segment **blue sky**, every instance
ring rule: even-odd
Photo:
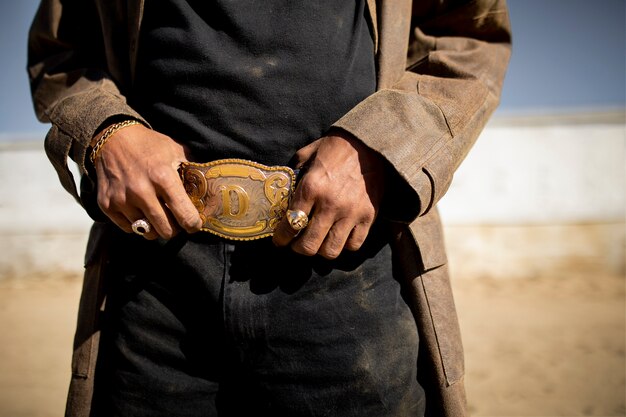
[[[575,110],[594,108],[624,107],[626,90],[626,0],[508,0],[514,41],[512,58],[506,79],[500,108],[501,112],[525,112]]]
[[[508,0],[514,36],[514,51],[498,114],[527,114],[624,108],[626,91],[626,0]],[[28,27],[38,5],[38,0],[16,0],[0,2],[0,47],[4,70],[0,76],[0,139],[42,136],[48,128],[40,123],[34,117],[30,100],[26,71],[26,47]]]

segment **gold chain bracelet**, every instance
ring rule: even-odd
[[[97,157],[102,148],[109,138],[113,136],[118,130],[134,125],[141,124],[139,121],[131,119],[116,123],[108,127],[93,147],[90,156],[90,160],[93,165]]]

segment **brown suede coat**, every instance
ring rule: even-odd
[[[410,300],[421,338],[418,376],[427,393],[427,416],[467,416],[463,383],[463,354],[459,328],[447,271],[443,237],[436,204],[449,187],[453,174],[475,141],[497,104],[510,53],[510,28],[505,0],[368,0],[371,21],[376,43],[377,91],[336,122],[335,126],[347,130],[386,158],[393,170],[390,197],[396,203],[387,215],[395,220],[394,265],[405,277],[412,291]],[[107,120],[115,116],[126,116],[143,120],[126,102],[124,94],[132,86],[143,8],[143,0],[42,0],[29,36],[29,72],[35,109],[39,119],[52,124],[44,145],[64,187],[80,201],[72,175],[68,169],[68,156],[75,160],[85,175],[85,154],[92,138]],[[87,250],[85,279],[79,314],[66,416],[89,416],[99,336],[98,319],[105,295],[100,277],[100,268],[107,255],[101,224],[95,223]]]

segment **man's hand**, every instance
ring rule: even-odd
[[[179,232],[181,228],[191,233],[198,231],[202,223],[199,214],[188,197],[180,180],[177,170],[181,162],[186,160],[184,148],[169,137],[149,129],[141,125],[133,125],[117,131],[102,148],[95,162],[98,184],[98,203],[101,209],[115,224],[128,233],[132,232],[131,223],[145,217],[152,226],[152,230],[143,236],[148,239],[155,239],[160,236],[165,239],[170,239]]]
[[[290,205],[290,209],[303,211],[309,215],[309,225],[297,235],[285,218],[280,222],[274,234],[273,240],[276,245],[283,246],[290,244],[294,251],[309,256],[319,254],[328,259],[334,259],[345,249],[354,251],[359,249],[365,240],[376,217],[383,193],[384,179],[384,163],[381,156],[347,133],[340,132],[323,137],[296,152],[297,167],[307,165],[306,172],[298,184]]]

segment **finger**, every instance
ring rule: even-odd
[[[279,221],[277,225],[273,235],[273,242],[276,246],[283,247],[288,245],[303,231],[294,229],[289,222],[286,215]],[[302,210],[306,215],[310,211],[310,207],[308,210],[301,208],[292,207],[290,210]],[[311,224],[311,220],[309,216],[309,226]],[[304,230],[309,227],[308,225]]]
[[[317,254],[326,237],[334,223],[333,217],[328,216],[315,212],[309,221],[309,224],[295,240],[291,244],[292,249],[297,253],[308,256],[313,256]]]
[[[319,249],[318,253],[326,259],[335,259],[341,254],[347,241],[351,235],[353,228],[353,222],[348,220],[345,220],[334,223],[328,232],[322,244]]]
[[[372,224],[360,223],[355,226],[351,231],[347,240],[345,244],[345,249],[351,251],[356,251],[360,249],[365,241],[369,233]]]
[[[142,218],[146,219],[151,225],[152,231],[143,235],[150,240],[159,236],[168,241],[180,231],[177,222],[170,213],[170,211],[157,195],[157,187],[161,188],[158,181],[151,181],[142,180],[128,185],[123,203],[121,212],[132,222]]]
[[[119,210],[115,210],[110,206],[106,206],[106,210],[101,206],[102,210],[111,220],[115,224],[126,233],[133,233],[132,224],[136,221],[142,219],[147,220],[150,224],[152,230],[142,235],[145,239],[153,240],[160,236],[169,239],[178,233],[175,220],[167,212],[164,206],[155,198],[153,203],[146,203],[136,198],[127,199]]]
[[[112,212],[110,213],[106,213],[107,217],[117,226],[122,230],[127,233],[131,233],[133,232],[130,220],[120,212]]]
[[[148,239],[154,239],[160,236],[164,239],[169,240],[179,232],[176,222],[172,217],[167,208],[157,197],[155,191],[149,184],[143,187],[136,187],[135,191],[129,194],[123,205],[122,214],[132,223],[140,219],[145,219],[151,224],[151,231],[142,235]]]
[[[300,210],[309,216],[309,225],[304,230],[311,226],[311,213],[313,209],[314,199],[313,195],[307,191],[307,185],[306,176],[305,176],[294,192],[290,205],[290,210]],[[302,232],[293,229],[285,215],[278,224],[274,232],[273,238],[273,242],[276,246],[283,247],[288,245]]]
[[[123,210],[114,211],[109,204],[101,205],[101,209],[110,220],[123,231],[127,233],[134,233],[132,224],[137,220],[146,218],[140,210],[131,208],[125,205]],[[150,232],[143,235],[146,239],[152,240],[157,238],[158,234],[152,229]]]
[[[189,233],[194,233],[200,230],[202,226],[202,221],[198,211],[191,201],[184,188],[176,172],[172,172],[173,175],[163,180],[160,186],[160,195],[170,212],[171,212],[176,223]]]
[[[300,232],[292,228],[286,217],[280,220],[275,229],[273,236],[273,242],[276,246],[283,247],[288,245]]]
[[[319,140],[317,140],[298,150],[290,162],[291,165],[298,169],[302,168],[311,158],[315,153],[319,147]]]
[[[155,199],[152,203],[142,209],[144,216],[152,226],[152,231],[143,236],[152,237],[154,232],[155,238],[159,236],[165,240],[169,240],[180,232],[180,229],[175,219],[166,206],[157,199]]]
[[[134,233],[139,234],[134,231],[132,227],[133,223],[139,220],[144,220],[148,222],[150,227],[148,231],[140,236],[148,240],[153,240],[158,238],[159,236],[158,232],[155,229],[151,220],[141,210],[137,209],[127,209],[127,213],[126,216],[130,225],[130,233]]]

